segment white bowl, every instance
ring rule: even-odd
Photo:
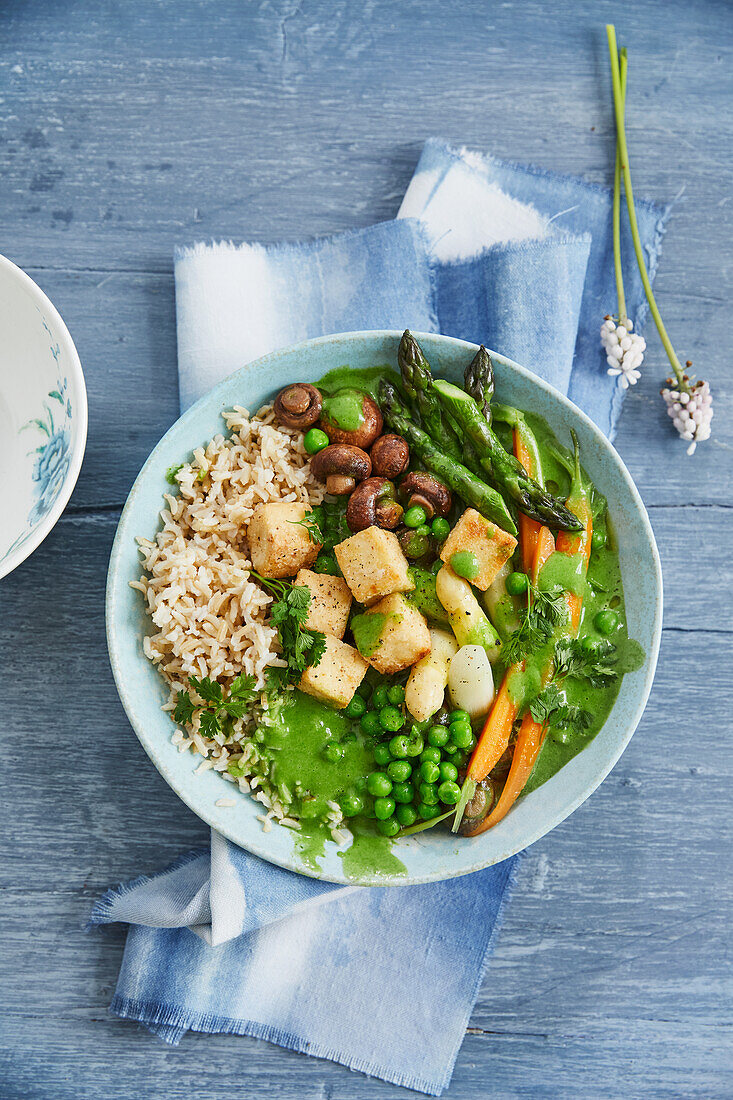
[[[0,578],[11,572],[36,549],[56,523],[70,497],[81,467],[87,436],[87,401],[85,384],[79,357],[65,324],[52,303],[28,275],[5,257],[0,256],[0,432],[6,469],[12,473],[0,480]]]

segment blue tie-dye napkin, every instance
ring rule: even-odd
[[[499,161],[429,140],[395,221],[313,242],[291,245],[194,245],[175,256],[181,408],[186,408],[224,376],[262,354],[302,339],[339,331],[392,328],[442,332],[480,342],[528,366],[571,397],[611,436],[620,411],[621,393],[607,376],[598,332],[604,315],[615,311],[610,192],[582,181]],[[168,1042],[177,1043],[187,1030],[248,1034],[340,1063],[395,1083],[438,1096],[447,1085],[478,990],[517,862],[516,858],[465,878],[418,887],[354,889],[317,882],[264,863],[212,832],[211,850],[191,853],[163,872],[110,891],[95,907],[91,923],[127,922],[131,925],[112,1012],[142,1022]],[[640,230],[653,274],[667,212],[648,203],[638,203]],[[645,315],[643,291],[634,267],[625,273],[629,314],[639,327]]]

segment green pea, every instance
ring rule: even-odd
[[[589,634],[580,639],[580,646],[585,653],[592,655],[597,653],[609,644],[604,641],[605,640],[595,638]]]
[[[461,792],[460,788],[456,782],[448,780],[443,782],[438,789],[438,796],[440,801],[448,805],[456,805],[461,796]]]
[[[475,554],[471,551],[458,551],[451,556],[450,561],[450,565],[454,572],[459,576],[470,581],[476,578],[480,572],[480,568],[478,560]]]
[[[377,821],[377,829],[380,834],[386,837],[394,837],[400,830],[400,826],[398,821],[393,816],[386,819]]]
[[[437,786],[433,783],[422,782],[418,788],[421,801],[427,804],[435,804],[438,800]]]
[[[321,430],[316,428],[312,428],[305,434],[303,442],[305,450],[309,454],[314,455],[329,445],[329,437]]]
[[[414,736],[409,739],[408,743],[407,756],[410,757],[415,757],[420,756],[424,748],[424,742],[422,736]]]
[[[325,747],[323,751],[325,757],[329,762],[334,763],[338,762],[344,755],[344,749],[342,745],[336,742],[330,742]]]
[[[366,701],[359,695],[355,694],[345,708],[343,712],[347,718],[359,718],[365,714],[367,707]]]
[[[427,524],[423,524],[414,530],[416,534],[426,538],[431,535],[431,527]]]
[[[366,782],[367,791],[374,797],[385,797],[391,794],[393,784],[391,780],[385,773],[374,771],[368,776]]]
[[[374,803],[374,815],[379,820],[385,820],[389,818],[394,814],[395,806],[394,800],[390,797],[377,797]]]
[[[358,815],[363,811],[364,807],[363,799],[355,792],[349,792],[340,798],[340,806],[345,817],[352,817]]]
[[[407,756],[410,742],[405,735],[399,735],[392,738],[389,742],[389,749],[393,757],[398,758],[403,758]]]
[[[372,706],[377,710],[380,710],[388,704],[388,686],[385,684],[379,684],[374,690],[372,694],[371,701]]]
[[[594,628],[601,634],[606,636],[611,634],[617,629],[619,621],[618,614],[610,609],[599,611],[594,620]]]
[[[360,726],[363,732],[370,736],[374,736],[382,732],[382,728],[380,724],[378,715],[372,711],[369,711],[360,718]]]
[[[418,804],[418,815],[424,820],[429,820],[439,815],[441,811],[439,806],[436,804],[431,804],[422,802]]]
[[[412,802],[415,794],[414,785],[410,782],[400,782],[393,785],[391,794],[396,803],[403,804],[408,804]]]
[[[396,707],[388,705],[382,708],[379,713],[379,722],[383,729],[389,732],[397,732],[403,727],[405,720],[403,714]]]
[[[388,763],[387,768],[387,773],[394,782],[405,782],[410,776],[412,772],[412,767],[407,760],[393,760]]]
[[[438,764],[440,763],[441,755],[440,749],[436,747],[430,746],[423,750],[420,755],[420,761],[423,762],[429,761]]]
[[[466,749],[470,747],[473,740],[473,734],[470,725],[458,724],[453,724],[450,728],[450,737],[455,746],[460,749]]]
[[[443,761],[439,766],[439,777],[441,781],[456,781],[458,776],[458,770],[455,764],[449,761]]]
[[[505,586],[507,593],[513,596],[518,596],[526,592],[528,587],[528,578],[526,574],[522,572],[512,572],[507,577],[505,581]]]
[[[443,754],[447,756],[453,757],[460,751],[454,743],[450,741],[443,746]]]
[[[403,519],[405,526],[412,528],[417,528],[425,524],[427,519],[427,514],[424,508],[419,505],[414,505],[405,512]]]
[[[418,815],[414,807],[410,805],[403,804],[396,806],[395,815],[401,827],[408,827],[412,825],[416,822]]]
[[[449,739],[449,734],[445,726],[435,725],[430,728],[427,737],[429,745],[439,748],[445,745]]]
[[[605,532],[601,530],[594,530],[591,537],[591,546],[594,551],[602,548],[606,545],[607,540],[607,536]]]
[[[434,537],[441,542],[445,540],[450,532],[450,524],[444,517],[436,517],[432,520],[431,527],[431,532]]]
[[[425,783],[432,784],[436,782],[439,776],[439,765],[432,761],[424,761],[420,767],[420,776]]]
[[[470,725],[470,715],[465,710],[459,709],[452,710],[449,715],[449,719],[451,723],[456,722],[468,722]]]
[[[389,703],[395,706],[399,706],[404,702],[405,696],[405,688],[401,685],[397,684],[392,686],[388,689],[388,699]]]
[[[387,744],[378,744],[374,746],[373,755],[376,763],[380,766],[387,766],[388,771],[393,762],[392,755]]]

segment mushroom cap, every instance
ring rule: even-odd
[[[403,509],[396,499],[394,484],[384,477],[369,477],[354,489],[350,497],[346,511],[346,519],[349,529],[354,533],[375,525],[381,528],[391,530],[398,526],[403,514]]]
[[[316,454],[311,460],[311,472],[319,481],[327,482],[334,476],[351,479],[355,482],[362,481],[371,474],[371,459],[366,452],[355,446],[344,444],[331,444]],[[343,487],[338,495],[345,495],[351,489]]]
[[[305,429],[310,428],[319,419],[322,409],[322,395],[316,387],[307,383],[296,383],[285,387],[278,393],[274,403],[274,411],[278,422],[294,428]]]
[[[373,471],[376,475],[391,479],[395,478],[407,470],[410,459],[410,453],[408,443],[403,437],[393,433],[387,433],[378,437],[371,447],[370,455],[372,460]]]
[[[351,390],[357,399],[361,396],[363,418],[362,422],[356,429],[348,430],[340,427],[329,415],[328,411],[322,412],[320,426],[333,444],[348,444],[366,451],[382,433],[383,423],[382,413],[377,404],[369,394],[356,390]]]
[[[431,474],[421,471],[411,471],[403,480],[400,487],[400,493],[408,502],[408,508],[418,504],[425,508],[429,518],[436,516],[446,517],[450,511],[452,503],[452,494],[448,487]]]

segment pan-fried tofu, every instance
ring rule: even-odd
[[[335,547],[335,554],[342,573],[355,599],[359,602],[368,605],[391,593],[413,590],[414,585],[408,574],[408,562],[394,533],[375,526],[371,526],[351,536]]]
[[[431,637],[427,622],[420,612],[397,592],[378,602],[365,613],[364,620],[379,616],[382,621],[378,620],[379,632],[375,640],[371,638],[370,653],[366,654],[370,664],[382,674],[391,675],[408,668],[431,652]]]
[[[365,674],[368,667],[367,663],[355,648],[334,637],[326,636],[326,646],[325,651],[318,665],[309,667],[303,672],[299,685],[300,690],[338,709],[346,707],[353,697]]]
[[[480,568],[476,577],[471,577],[471,583],[481,590],[486,591],[498,573],[512,555],[517,545],[517,540],[512,536],[472,508],[468,508],[460,518],[443,545],[440,556],[443,562],[450,565],[452,556],[458,552],[464,551],[473,552]]]
[[[299,586],[306,586],[310,590],[311,596],[305,627],[320,632],[342,640],[347,625],[352,599],[351,591],[343,578],[320,574],[302,568],[298,573],[294,583]]]
[[[321,543],[311,541],[307,525],[304,521],[311,511],[307,505],[297,502],[273,502],[258,505],[255,509],[247,530],[250,556],[254,569],[263,576],[269,578],[286,578],[294,576],[300,568],[306,568],[313,564],[321,548]]]

